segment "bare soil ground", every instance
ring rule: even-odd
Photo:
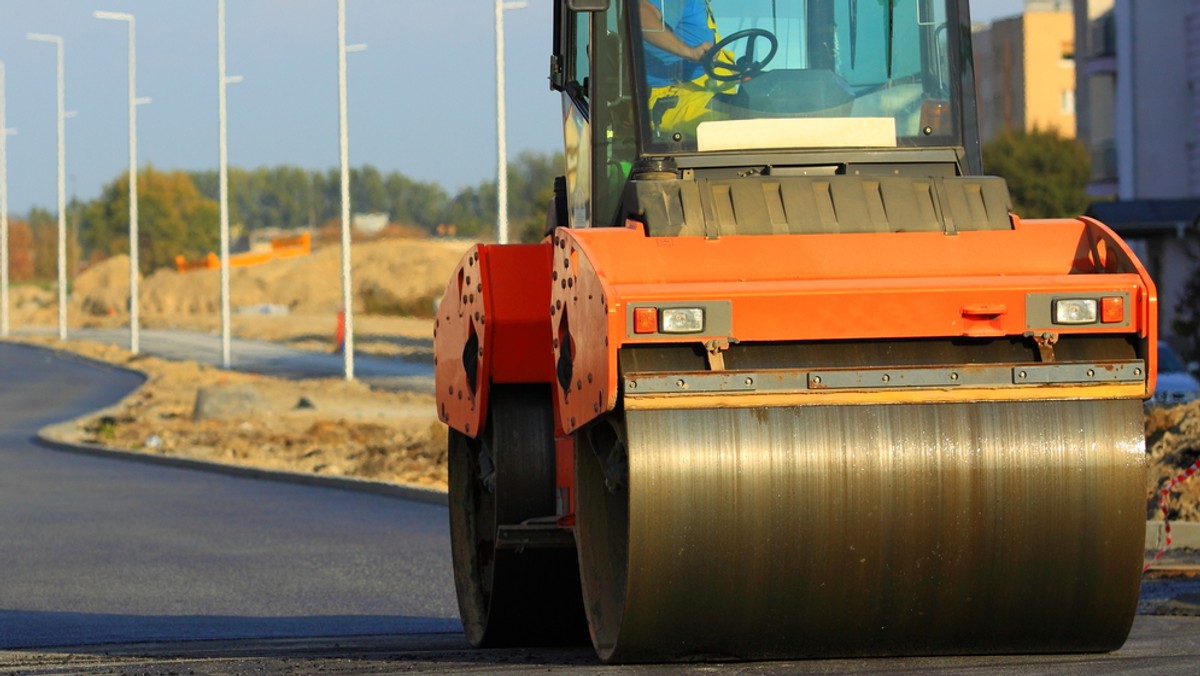
[[[51,338],[28,338],[27,342],[53,347],[144,372],[148,378],[145,384],[111,409],[96,412],[53,430],[54,437],[62,441],[102,445],[128,451],[268,469],[358,478],[442,489],[446,488],[446,429],[435,417],[432,396],[374,390],[365,384],[338,379],[290,380],[221,370],[192,362],[175,362],[131,353],[120,347],[77,340],[63,344]],[[207,413],[197,399],[233,401],[235,411]]]
[[[445,430],[435,419],[433,398],[375,391],[363,385],[331,380],[293,381],[227,372],[197,365],[134,356],[118,348],[75,341],[62,346],[47,339],[43,342],[146,372],[150,380],[100,423],[98,416],[80,422],[77,437],[137,452],[167,454],[276,469],[342,475],[439,487],[445,487]],[[397,239],[354,245],[355,350],[432,362],[432,321],[421,317],[384,315],[380,312],[428,315],[454,268],[471,244],[461,240]],[[274,341],[317,351],[332,351],[341,291],[336,246],[309,255],[231,271],[232,330],[240,337]],[[215,331],[219,329],[218,272],[160,270],[141,282],[142,318],[146,326]],[[1147,518],[1162,519],[1157,492],[1200,458],[1200,402],[1147,411],[1146,425],[1148,461]],[[68,310],[70,326],[122,326],[128,324],[128,259],[120,255],[94,266],[76,279]],[[243,414],[218,420],[194,418],[197,392],[206,387],[251,387],[259,402]],[[56,297],[52,290],[23,286],[14,288],[13,327],[55,325]],[[1200,477],[1174,487],[1169,510],[1171,520],[1200,521]]]
[[[1148,510],[1152,519],[1160,520],[1164,518],[1160,508],[1159,491],[1168,485],[1173,478],[1179,477],[1200,459],[1200,401],[1148,410],[1146,421],[1146,444],[1150,469],[1148,480]],[[1185,480],[1173,487],[1171,496],[1167,503],[1170,520],[1200,521],[1200,475],[1184,476]]]

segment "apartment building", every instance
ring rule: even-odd
[[[1063,136],[1074,137],[1076,124],[1075,59],[1075,29],[1072,16],[1072,6],[1068,0],[1026,0],[1023,14],[976,27],[973,37],[981,141],[986,142],[1008,129],[1055,129]]]

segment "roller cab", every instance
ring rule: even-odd
[[[464,257],[439,308],[435,341],[439,415],[450,427],[451,525],[459,603],[469,640],[479,646],[591,641],[602,660],[617,662],[883,655],[1106,651],[1124,643],[1137,605],[1143,542],[1145,460],[1141,402],[1153,391],[1157,320],[1155,287],[1130,249],[1104,225],[1089,219],[1034,220],[1012,215],[1006,184],[979,168],[966,0],[562,0],[556,6],[551,85],[563,95],[566,166],[540,244],[478,246]]]

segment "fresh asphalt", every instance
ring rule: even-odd
[[[138,386],[141,375],[37,348],[0,341],[0,648],[142,641],[461,632],[452,586],[446,508],[384,496],[230,476],[56,451],[34,444],[38,428],[112,404]]]

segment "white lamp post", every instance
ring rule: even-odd
[[[57,166],[58,200],[58,333],[60,341],[67,340],[67,287],[65,189],[65,97],[64,88],[63,41],[60,36],[35,33],[28,33],[27,39],[56,44],[57,56]]]
[[[340,159],[341,173],[341,254],[342,300],[344,323],[344,340],[343,347],[345,380],[354,380],[354,345],[351,264],[351,233],[349,187],[347,90],[346,57],[347,53],[366,49],[365,45],[346,45],[345,24],[345,0],[338,0],[338,62],[339,96]]]
[[[495,0],[496,93],[497,99],[497,150],[498,162],[497,185],[497,243],[508,244],[507,171],[505,85],[503,12],[507,9],[518,9],[528,6],[524,0],[515,1]]]
[[[136,108],[139,104],[149,103],[150,99],[137,99],[136,94],[136,73],[135,20],[133,15],[126,13],[103,11],[97,11],[93,13],[97,19],[123,21],[128,24],[128,112],[129,134],[129,225],[130,273],[129,281],[130,291],[130,350],[134,355],[140,352],[139,286],[139,249],[138,194]]]
[[[5,76],[4,63],[0,61],[0,337],[8,337],[10,333],[9,302],[9,247],[8,224],[7,179],[7,137],[11,131],[6,126],[5,95]]]
[[[222,366],[226,369],[231,368],[231,327],[229,253],[230,245],[229,218],[226,90],[228,84],[242,81],[242,76],[226,76],[225,13],[225,0],[218,0],[218,68],[219,170],[220,232],[220,283],[222,335]]]

